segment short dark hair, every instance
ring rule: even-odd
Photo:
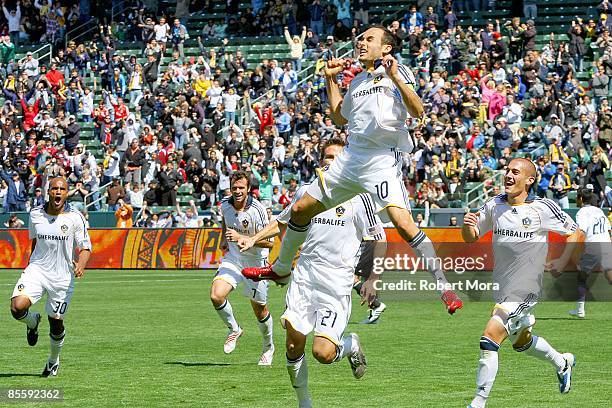
[[[346,146],[346,142],[342,139],[338,137],[330,137],[326,142],[321,145],[321,152],[323,153],[327,147],[334,145],[342,147]]]
[[[596,205],[597,203],[597,198],[596,196],[591,189],[584,188],[580,188],[577,193],[577,197],[582,201],[583,205]]]
[[[235,181],[243,179],[247,180],[247,187],[250,188],[250,177],[248,173],[244,171],[240,170],[241,171],[237,171],[233,172],[230,178],[230,185],[233,185]]]
[[[362,32],[362,34],[369,29],[374,28],[381,29],[383,32],[382,43],[385,45],[392,45],[391,55],[397,53],[401,48],[401,39],[386,27],[382,25],[378,24],[374,24],[366,27]]]

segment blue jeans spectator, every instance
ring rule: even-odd
[[[310,25],[310,27],[314,33],[315,33],[319,36],[321,36],[323,32],[323,21],[321,20],[315,21],[311,20]]]

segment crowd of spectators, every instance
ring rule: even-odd
[[[179,1],[175,16],[158,16],[152,8],[136,8],[125,13],[124,20],[101,26],[92,42],[57,47],[51,62],[44,65],[29,53],[23,61],[15,61],[15,34],[8,29],[1,38],[0,51],[4,104],[0,111],[2,155],[0,202],[6,212],[24,211],[43,202],[49,177],[64,175],[70,181],[69,202],[79,210],[112,210],[120,227],[214,226],[218,218],[201,216],[202,211],[217,212],[221,198],[228,195],[230,174],[237,170],[250,171],[252,191],[270,210],[278,210],[290,203],[299,185],[314,178],[322,142],[333,136],[346,138],[346,132],[331,122],[321,62],[333,55],[336,41],[354,40],[359,27],[369,21],[367,1],[253,1],[251,8],[239,13],[238,2],[229,0],[225,25],[212,21],[196,32],[189,30],[188,15],[195,2]],[[570,191],[589,185],[604,205],[610,205],[610,188],[606,183],[612,136],[612,112],[607,98],[612,95],[612,40],[607,17],[612,11],[606,0],[600,5],[601,17],[591,20],[578,18],[555,34],[542,49],[536,48],[537,25],[532,7],[525,7],[531,18],[491,21],[482,29],[460,25],[454,11],[485,6],[477,2],[421,1],[388,27],[401,41],[396,56],[411,67],[417,79],[415,88],[426,107],[426,118],[407,121],[416,146],[412,155],[404,154],[403,178],[416,208],[463,207],[467,189],[484,181],[488,196],[504,191],[490,178],[516,155],[530,156],[538,166],[537,195],[551,197],[567,208]],[[285,60],[254,61],[242,51],[227,51],[240,42],[231,35],[283,35],[291,48]],[[348,58],[341,78],[344,89],[361,69],[356,61]],[[303,64],[318,62],[315,77],[301,84],[298,73]],[[81,137],[84,128],[92,129],[102,149],[89,150]],[[184,57],[184,42],[196,38],[200,52],[197,57]],[[129,54],[117,49],[120,41],[138,41]],[[581,85],[578,75],[582,69],[592,73],[588,86]],[[56,2],[47,7],[67,13],[72,9]],[[417,221],[426,225],[428,216],[418,215]],[[569,41],[557,39],[567,33]],[[15,5],[25,8],[27,0]]]

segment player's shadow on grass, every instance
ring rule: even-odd
[[[28,373],[0,373],[0,378],[19,377],[41,377],[41,375],[40,374]]]
[[[223,363],[205,362],[196,362],[176,361],[172,361],[170,362],[166,362],[163,364],[170,365],[181,365],[185,367],[200,366],[223,366],[240,365],[238,364]]]

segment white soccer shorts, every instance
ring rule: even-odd
[[[348,323],[351,312],[351,295],[333,295],[313,288],[312,284],[302,282],[298,283],[292,281],[286,295],[286,309],[281,318],[281,322],[284,328],[287,322],[297,331],[306,336],[313,331],[315,336],[324,337],[338,346]]]
[[[499,316],[502,324],[503,324],[507,331],[511,340],[515,337],[519,336],[522,331],[526,330],[530,330],[535,323],[535,315],[532,313],[538,302],[524,302],[504,302],[496,304],[493,311],[494,315]],[[503,311],[502,316],[495,314],[496,309]]]
[[[346,147],[336,159],[325,169],[318,169],[318,180],[309,186],[307,193],[324,204],[326,208],[332,208],[352,198],[360,193],[370,193],[376,205],[376,213],[390,206],[410,209],[409,196],[403,183],[401,170],[402,164],[401,152],[390,149],[377,150],[373,149],[353,149]]]
[[[256,282],[246,278],[241,273],[241,269],[248,267],[256,267],[265,265],[266,260],[261,260],[243,261],[239,262],[231,259],[223,259],[213,280],[214,281],[220,279],[230,284],[235,290],[240,283],[244,283],[242,292],[244,296],[257,303],[263,305],[267,304],[268,281],[263,281]]]
[[[47,292],[47,300],[45,306],[45,311],[51,318],[63,320],[67,312],[74,290],[74,283],[73,279],[59,281],[49,278],[48,274],[37,266],[29,265],[21,275],[15,286],[12,296],[12,298],[19,296],[27,296],[33,305],[39,301]]]

